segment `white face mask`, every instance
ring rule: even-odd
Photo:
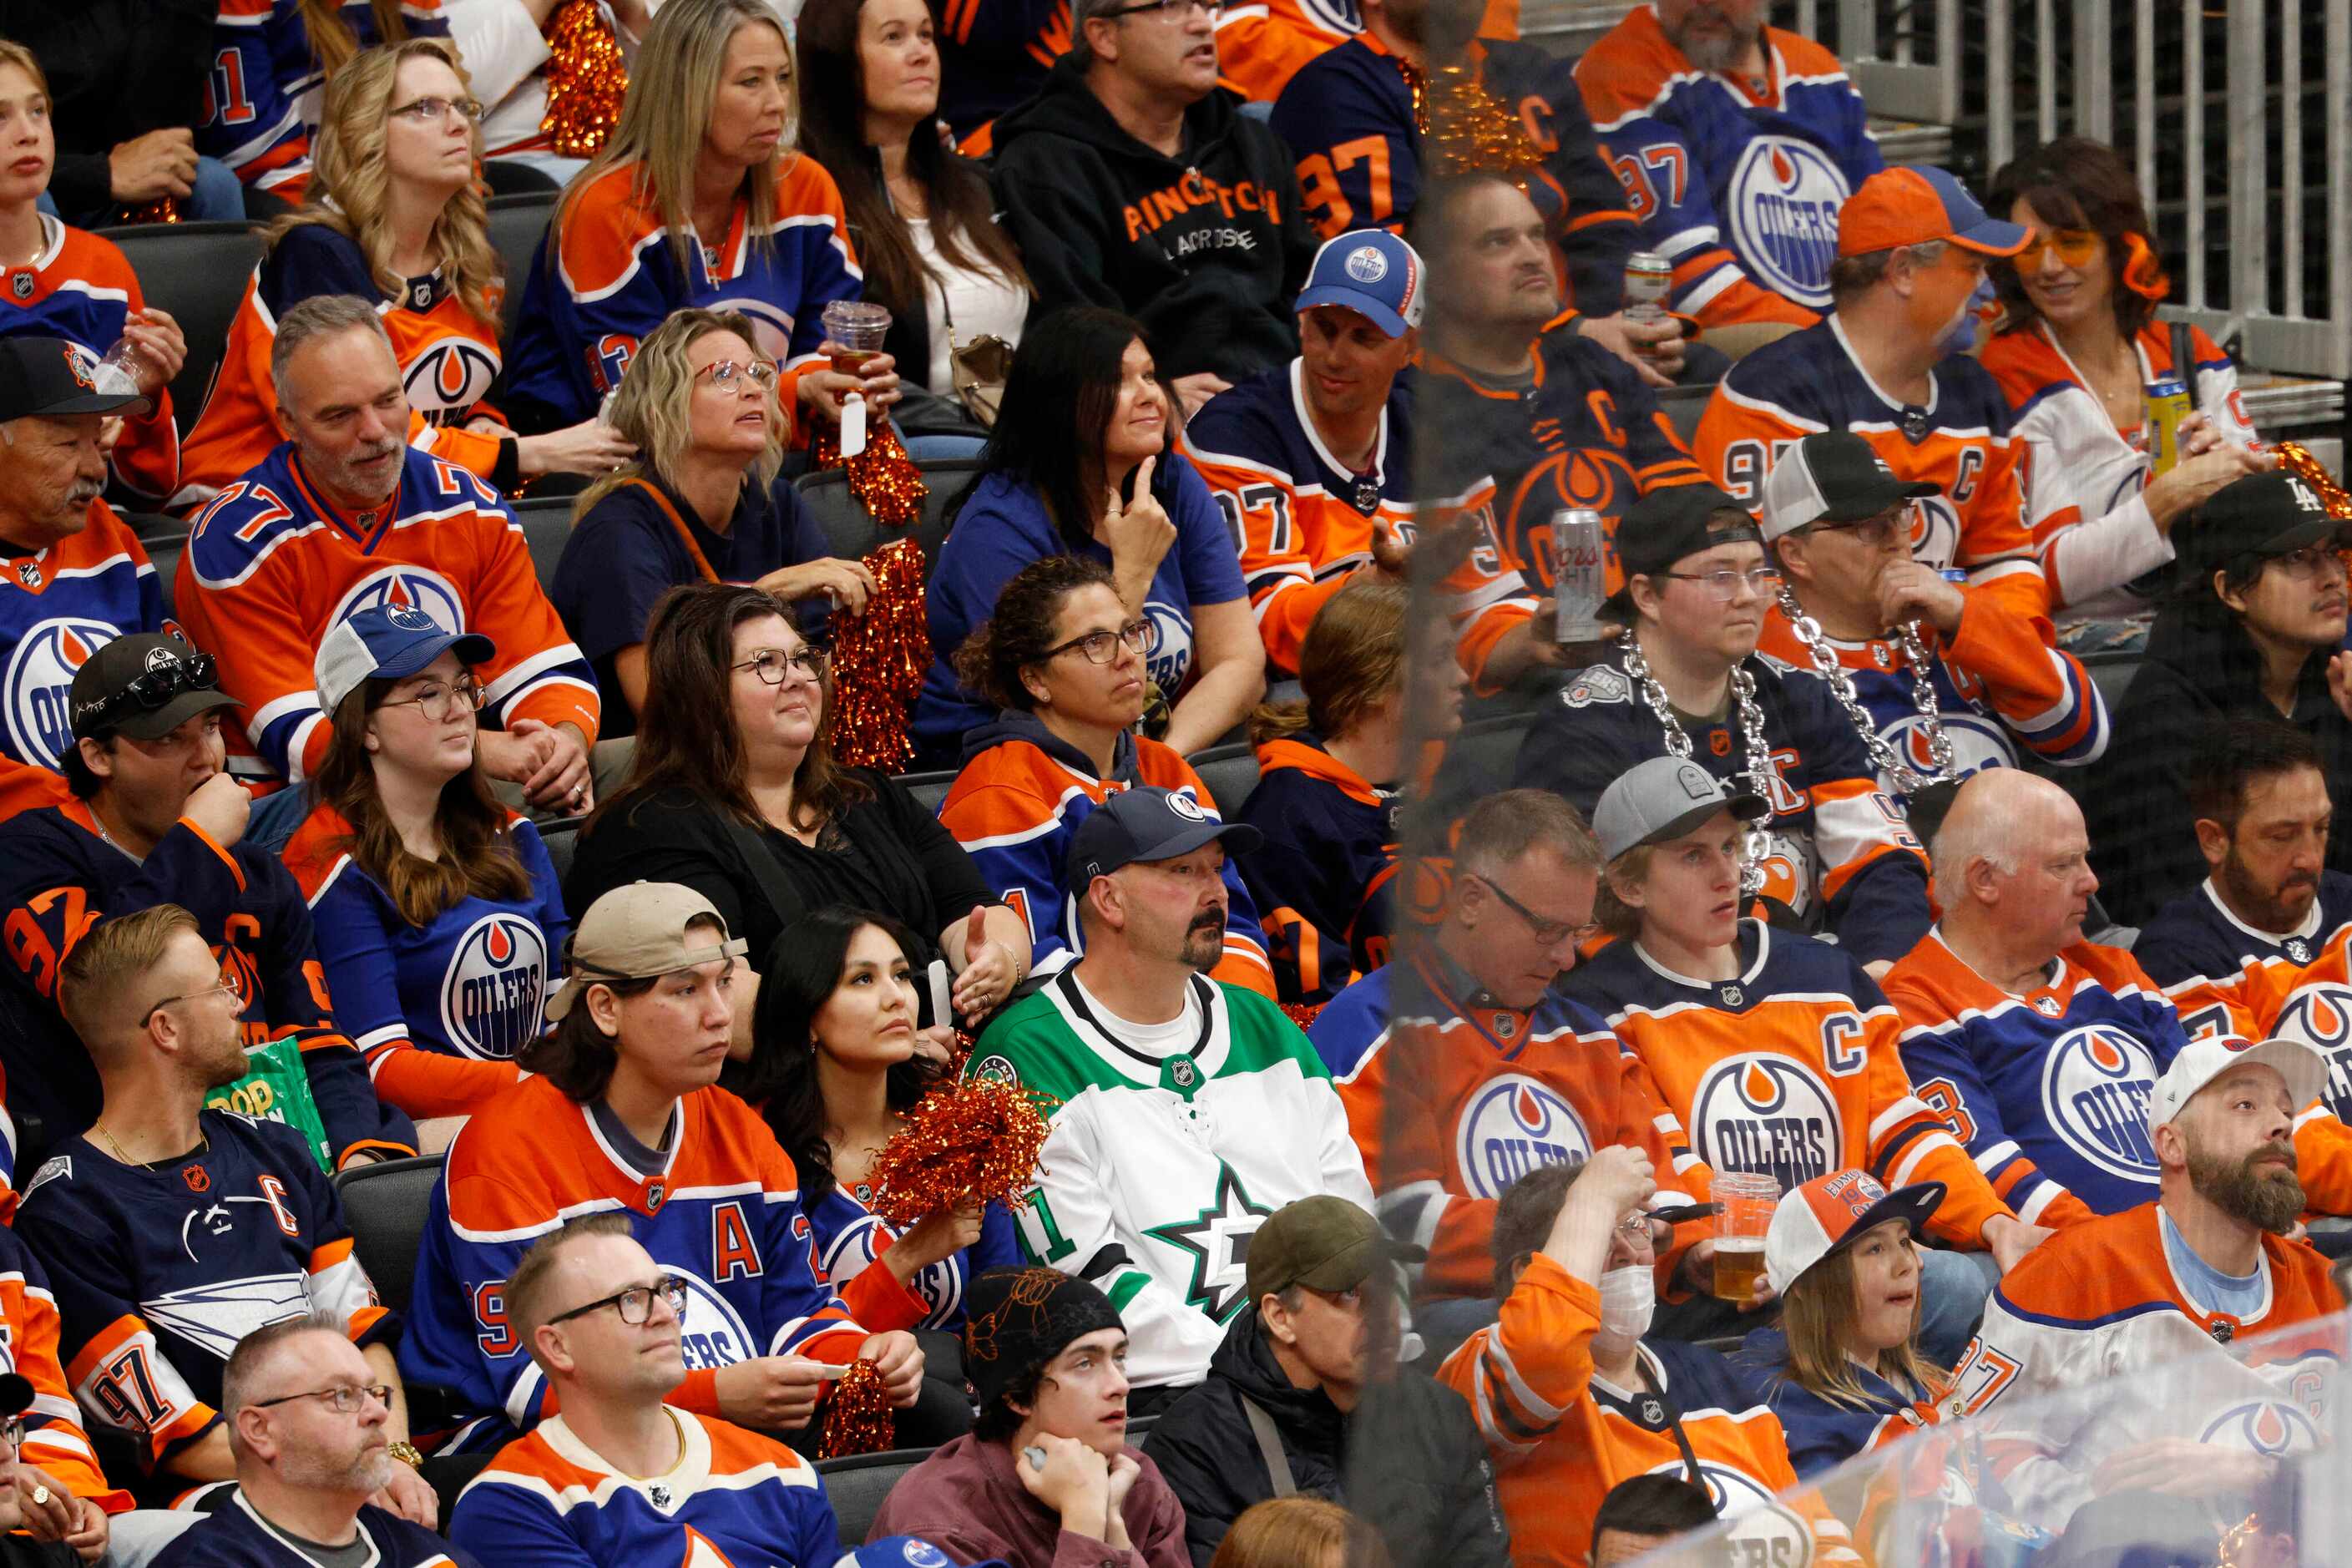
[[[1604,1272],[1600,1282],[1601,1331],[1612,1339],[1627,1342],[1639,1340],[1651,1326],[1655,1301],[1654,1278],[1648,1266],[1628,1266]]]

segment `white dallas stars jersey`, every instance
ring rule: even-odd
[[[1374,1197],[1327,1068],[1300,1032],[1263,995],[1193,976],[1184,1012],[1174,1024],[1142,1029],[1108,1015],[1084,988],[1074,966],[1004,1013],[981,1037],[970,1072],[1013,1079],[1048,1100],[1051,1128],[1034,1195],[1017,1214],[1021,1243],[1033,1260],[1094,1281],[1118,1309],[1130,1336],[1129,1377],[1143,1387],[1197,1381],[1245,1297],[1244,1274],[1248,1238],[1269,1214],[1297,1198],[1333,1193],[1372,1211]]]

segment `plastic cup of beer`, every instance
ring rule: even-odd
[[[1713,1183],[1711,1198],[1721,1205],[1717,1223],[1713,1295],[1739,1304],[1755,1300],[1765,1285],[1765,1239],[1780,1192],[1779,1181],[1768,1173],[1717,1173]]]
[[[835,373],[859,377],[866,362],[880,353],[893,317],[883,305],[857,300],[837,300],[825,304],[821,318],[824,336],[832,344],[831,367]]]

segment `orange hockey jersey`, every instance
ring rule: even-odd
[[[1916,1095],[1901,1061],[1898,1015],[1854,957],[1842,948],[1747,920],[1739,926],[1740,974],[1729,981],[1706,981],[1668,972],[1632,940],[1613,942],[1567,976],[1564,992],[1598,1013],[1647,1068],[1665,1105],[1690,1132],[1693,1152],[1711,1170],[1770,1173],[1785,1190],[1841,1169],[1867,1168],[1890,1188],[1928,1179],[1945,1183],[1948,1195],[1927,1226],[1937,1237],[1962,1248],[1979,1248],[1984,1223],[2009,1211],[1934,1110]]]
[[[12,1232],[0,1227],[0,1370],[25,1376],[34,1386],[34,1404],[24,1414],[25,1429],[20,1447],[22,1462],[38,1467],[79,1498],[88,1499],[110,1514],[132,1506],[131,1493],[112,1486],[103,1473],[67,1383],[59,1357],[60,1333],[58,1306],[42,1267]]]
[[[1728,1519],[1766,1507],[1798,1486],[1779,1418],[1748,1394],[1721,1356],[1701,1347],[1661,1340],[1635,1352],[1651,1387],[1618,1388],[1595,1376],[1590,1346],[1600,1325],[1599,1292],[1539,1252],[1502,1305],[1498,1323],[1478,1331],[1444,1362],[1437,1376],[1468,1400],[1495,1462],[1517,1568],[1580,1568],[1588,1563],[1593,1519],[1608,1492],[1622,1480],[1650,1473],[1686,1478],[1688,1468],[1667,1413],[1674,1411],[1719,1515]],[[1849,1531],[1812,1493],[1793,1504],[1812,1534],[1814,1564],[1860,1564]]]
[[[1351,0],[1254,0],[1226,6],[1216,17],[1216,37],[1223,84],[1249,100],[1271,104],[1300,68],[1362,32],[1360,14]],[[1487,0],[1478,36],[1487,39],[1517,39],[1519,30],[1519,0]]]

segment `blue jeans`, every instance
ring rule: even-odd
[[[1998,1279],[1998,1267],[1990,1252],[1958,1252],[1930,1248],[1923,1254],[1922,1297],[1917,1335],[1920,1350],[1933,1363],[1947,1369],[1955,1366],[1980,1323],[1986,1300]]]
[[[190,221],[240,220],[246,216],[242,184],[234,171],[219,160],[199,156],[191,195],[181,202],[182,216]],[[110,207],[96,213],[77,215],[67,220],[79,227],[103,226],[111,221],[113,210]],[[37,200],[38,209],[51,216],[60,216],[50,195],[45,191]]]

